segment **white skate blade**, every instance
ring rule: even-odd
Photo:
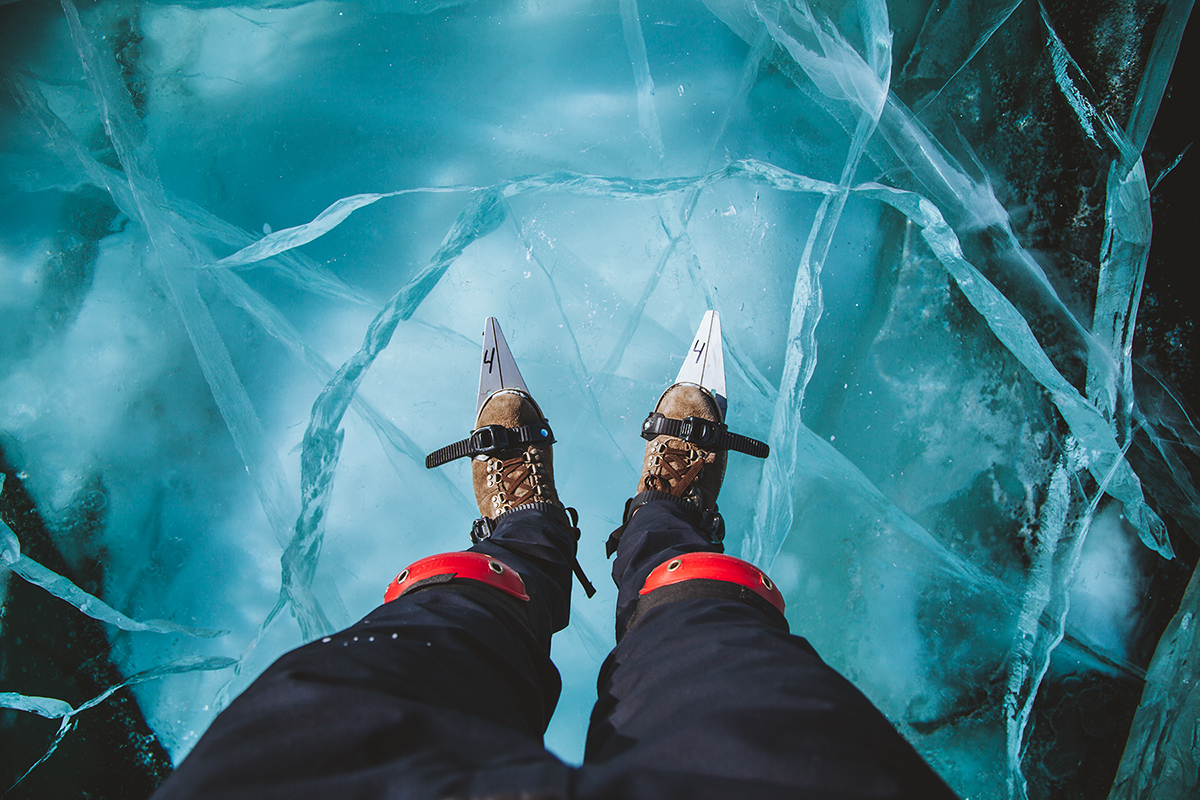
[[[488,397],[493,393],[502,389],[515,389],[530,395],[509,348],[496,318],[488,317],[485,321],[484,338],[477,404],[477,417]]]
[[[687,355],[676,379],[676,383],[689,383],[698,385],[708,390],[715,396],[723,422],[727,409],[725,375],[723,361],[723,350],[719,314],[715,311],[709,309],[696,332],[692,346]]]

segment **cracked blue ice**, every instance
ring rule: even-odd
[[[608,573],[600,542],[616,524],[641,464],[637,425],[672,375],[705,308],[722,311],[732,424],[773,445],[767,465],[734,457],[721,497],[730,551],[769,567],[788,599],[792,626],[869,695],[963,795],[1023,796],[1029,716],[1056,651],[1098,670],[1145,674],[1126,652],[1123,628],[1146,578],[1133,567],[1099,589],[1087,570],[1137,546],[1169,557],[1172,547],[1125,454],[1133,429],[1156,429],[1133,405],[1129,343],[1149,235],[1149,196],[1140,154],[1170,59],[1153,61],[1129,121],[1108,117],[1042,10],[1042,57],[1074,122],[1063,138],[1083,142],[1110,165],[1098,297],[1060,297],[1046,266],[1022,245],[1022,221],[1000,201],[971,141],[912,112],[935,110],[1021,4],[950,3],[944,13],[919,3],[524,3],[300,4],[268,8],[100,4],[80,11],[68,0],[40,46],[7,75],[15,101],[5,159],[4,309],[17,323],[0,376],[0,428],[22,455],[27,485],[52,521],[102,478],[107,606],[119,614],[229,632],[215,640],[123,633],[116,651],[135,686],[146,717],[176,759],[184,756],[217,710],[281,652],[365,615],[396,571],[423,555],[463,547],[474,511],[465,464],[426,472],[422,457],[471,427],[481,320],[494,314],[559,438],[559,494],[581,512],[583,566],[595,579]],[[547,743],[565,759],[578,762],[597,669],[612,642],[613,587],[600,579],[597,598],[574,598],[572,626],[553,645],[565,688]],[[55,293],[53,250],[61,246],[64,197],[80,190],[100,220],[83,279]],[[1062,340],[1040,340],[1027,321],[1030,295],[1061,324]],[[932,86],[910,109],[894,90],[895,75]],[[69,716],[52,698],[11,698],[10,707]],[[109,39],[127,18],[142,38],[115,57]],[[1178,47],[1179,30],[1162,23],[1161,48]],[[1005,520],[1000,541],[984,535],[994,516]],[[1165,655],[1155,675],[1185,668]],[[1168,22],[1191,6],[1168,3]]]

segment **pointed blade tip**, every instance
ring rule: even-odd
[[[720,330],[719,313],[709,308],[696,331],[691,348],[686,354],[675,383],[692,383],[712,391],[714,395],[724,396],[725,388],[723,365],[723,347]]]
[[[479,389],[477,403],[477,417],[487,399],[494,393],[503,389],[516,389],[528,395],[529,393],[519,369],[511,353],[498,320],[490,315],[485,321],[485,334],[481,360]]]

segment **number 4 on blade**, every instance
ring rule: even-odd
[[[698,385],[710,391],[715,396],[723,420],[727,409],[725,376],[723,362],[723,350],[719,314],[715,311],[709,310],[697,330],[691,347],[685,358],[684,363],[676,379],[676,383],[690,383]]]
[[[492,393],[501,389],[516,389],[528,395],[528,391],[498,323],[494,317],[488,317],[485,322],[484,337],[477,406],[477,416],[487,399]]]

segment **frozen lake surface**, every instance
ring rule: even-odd
[[[553,644],[565,691],[546,743],[565,760],[579,763],[599,665],[612,645],[614,597],[602,546],[636,485],[643,445],[637,427],[675,373],[706,308],[722,313],[731,429],[771,443],[767,462],[732,454],[721,498],[729,551],[765,567],[785,593],[791,627],[855,682],[963,797],[1195,797],[1198,781],[1194,563],[1200,504],[1190,473],[1200,440],[1170,384],[1133,363],[1133,335],[1150,245],[1152,175],[1141,158],[1193,3],[1107,0],[1084,13],[1048,2],[561,0],[258,3],[0,2],[0,442],[4,468],[0,499],[0,794],[47,797],[90,784],[101,796],[143,796],[192,746],[216,713],[280,653],[367,615],[399,569],[428,554],[465,548],[475,509],[466,462],[427,472],[423,456],[471,429],[483,318],[498,317],[528,385],[555,427],[558,494],[581,513],[580,561],[601,592],[574,596],[571,626]]]

